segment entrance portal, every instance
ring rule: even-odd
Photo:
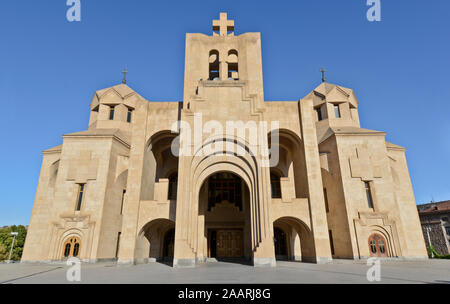
[[[210,233],[209,239],[210,257],[221,258],[243,258],[244,254],[243,229],[236,229],[234,230],[210,230],[209,235]]]
[[[229,172],[220,172],[211,176],[206,180],[201,189],[199,199],[200,204],[199,215],[204,216],[205,230],[205,239],[204,256],[207,257],[221,259],[237,258],[241,259],[245,258],[250,260],[252,255],[251,244],[249,192],[246,183],[237,175]]]

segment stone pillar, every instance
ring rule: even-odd
[[[273,224],[271,215],[269,202],[271,202],[270,187],[270,168],[260,168],[259,171],[262,178],[257,185],[256,189],[258,196],[255,192],[256,201],[254,205],[259,209],[257,212],[252,212],[252,216],[255,215],[260,217],[257,222],[257,225],[260,230],[260,235],[252,236],[257,238],[261,237],[259,244],[253,254],[253,265],[256,267],[272,267],[276,266],[275,251],[273,237]],[[252,232],[253,235],[256,232]]]
[[[302,138],[304,146],[304,150],[308,184],[310,216],[310,224],[314,242],[315,258],[312,262],[321,263],[331,261],[332,259],[328,230],[321,172],[318,144],[313,113],[313,104],[312,99],[304,99],[299,102],[301,117],[301,126]]]
[[[128,176],[127,183],[127,192],[125,196],[123,208],[122,231],[121,241],[119,253],[118,263],[136,263],[138,257],[136,255],[136,244],[139,232],[137,226],[139,218],[139,211],[142,175],[144,164],[144,159],[146,144],[146,136],[148,109],[148,104],[139,102],[135,111],[135,124],[133,124],[133,134],[130,151]],[[139,258],[148,258],[148,256]]]

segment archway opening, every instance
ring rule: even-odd
[[[141,242],[141,247],[148,252],[148,258],[154,261],[164,263],[172,263],[174,254],[175,227],[175,223],[168,219],[155,219],[146,224],[141,230],[142,239],[147,241]],[[144,248],[144,242],[146,247]]]
[[[275,255],[277,260],[285,260],[307,262],[314,262],[315,256],[313,237],[311,232],[305,223],[298,219],[293,217],[282,217],[274,222],[274,239]]]
[[[199,197],[199,216],[204,217],[204,236],[207,241],[205,256],[212,259],[235,262],[238,261],[249,261],[252,255],[251,244],[251,239],[249,191],[247,185],[240,176],[230,172],[223,171],[211,175],[203,184],[200,190]]]

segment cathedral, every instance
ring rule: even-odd
[[[222,260],[245,261],[255,266],[275,266],[277,260],[326,263],[336,259],[366,259],[370,257],[412,259],[427,258],[404,148],[386,141],[384,132],[361,128],[358,113],[359,103],[353,90],[327,82],[324,76],[321,84],[302,99],[291,101],[265,101],[264,96],[260,33],[234,34],[234,22],[221,12],[219,20],[213,20],[212,36],[195,33],[186,35],[184,98],[182,102],[153,102],[144,98],[126,84],[126,76],[121,84],[95,92],[90,105],[90,118],[87,130],[63,136],[62,145],[44,151],[41,171],[22,260],[26,262],[54,262],[76,257],[86,262],[116,261],[120,264],[158,262],[170,263],[175,267],[189,267]]]

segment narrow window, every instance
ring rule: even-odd
[[[369,182],[364,182],[365,186],[365,189],[368,203],[368,207],[370,208],[374,208],[373,205],[373,201],[371,191],[371,187]]]
[[[329,210],[329,206],[328,202],[327,191],[325,187],[323,190],[324,192],[324,196],[326,211],[328,214]]]
[[[317,108],[316,110],[315,108],[317,115],[317,117],[318,121],[322,121],[323,119],[322,115],[321,108]]]
[[[209,56],[209,80],[219,80],[220,75],[219,68],[219,52],[216,50],[211,50]]]
[[[131,123],[132,121],[132,114],[133,110],[129,108],[128,107],[127,118],[127,123]]]
[[[377,249],[376,245],[375,240],[371,239],[373,240],[370,240],[370,247],[372,254],[376,254],[377,253]]]
[[[329,232],[330,246],[332,255],[334,255],[335,254],[334,243],[332,232],[332,230],[329,230]]]
[[[115,106],[110,106],[109,119],[110,120],[114,120],[115,110]]]
[[[335,117],[336,118],[341,118],[340,109],[339,110],[339,105],[334,105]]]
[[[120,231],[118,234],[116,246],[116,253],[115,257],[118,258],[119,251],[120,247],[120,243],[121,233]]]
[[[446,233],[446,234],[450,236],[450,227],[445,227]]]
[[[231,80],[239,80],[238,58],[238,52],[235,50],[230,50],[228,53],[228,57],[227,61],[228,65],[228,79]]]
[[[68,257],[70,254],[71,248],[71,244],[69,243],[68,242],[65,246],[64,253],[64,257]]]
[[[77,202],[76,211],[80,211],[82,206],[83,199],[85,187],[85,184],[79,184],[78,197]]]
[[[123,210],[124,198],[126,193],[126,189],[124,189],[122,195],[121,205],[121,209],[120,213],[121,215],[123,214]]]
[[[271,192],[272,198],[281,198],[281,187],[280,176],[275,173],[272,172],[270,177],[271,179]]]
[[[80,244],[79,243],[75,243],[73,253],[73,257],[77,257],[79,253]]]
[[[176,200],[177,198],[177,179],[178,173],[173,173],[169,178],[169,184],[168,199],[171,200]]]

